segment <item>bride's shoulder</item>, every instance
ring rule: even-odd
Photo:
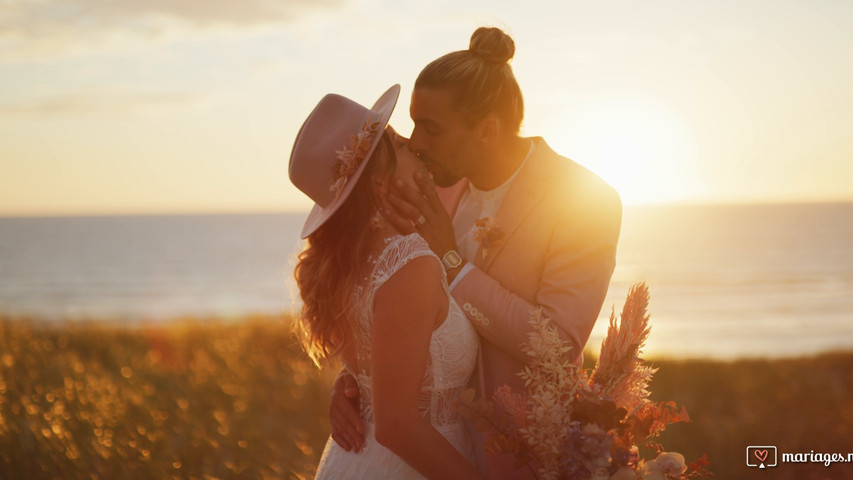
[[[387,239],[385,247],[379,258],[380,262],[389,262],[393,263],[401,261],[405,262],[413,258],[421,256],[435,256],[425,239],[417,232],[406,235],[396,235]]]
[[[424,250],[429,251],[429,246],[425,239],[418,233],[414,232],[406,235],[399,234],[391,237],[386,240],[386,250],[392,249],[420,251]]]
[[[417,232],[407,235],[396,235],[386,240],[386,246],[376,261],[375,280],[382,282],[417,259],[421,259],[420,263],[436,266],[439,273],[443,272],[440,262],[435,254],[431,251],[427,242]]]
[[[434,255],[417,255],[406,258],[398,263],[394,268],[387,271],[383,278],[378,278],[377,292],[383,292],[398,300],[409,297],[430,298],[437,298],[442,296],[443,292],[441,288],[444,273],[443,266]]]

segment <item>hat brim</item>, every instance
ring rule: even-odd
[[[333,215],[346,200],[354,188],[367,165],[369,160],[380,141],[396,105],[401,89],[400,84],[395,84],[386,91],[374,104],[370,110],[378,114],[378,119],[380,126],[378,132],[364,158],[360,165],[347,181],[344,188],[334,201],[323,207],[315,204],[305,221],[300,238],[305,239],[315,231]]]

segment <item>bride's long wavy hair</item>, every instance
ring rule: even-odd
[[[297,324],[297,333],[306,352],[318,366],[335,356],[350,343],[358,332],[355,325],[358,303],[356,292],[360,280],[369,274],[366,260],[369,253],[371,234],[371,217],[378,211],[380,203],[379,194],[371,185],[375,178],[390,178],[396,166],[397,160],[390,133],[386,131],[370,158],[364,171],[349,196],[338,210],[319,228],[307,238],[305,249],[299,255],[294,274],[303,302],[303,306]]]

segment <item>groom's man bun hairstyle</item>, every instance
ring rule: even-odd
[[[449,53],[433,61],[422,70],[415,83],[415,88],[436,88],[449,89],[453,95],[453,105],[471,124],[494,112],[500,119],[506,133],[518,134],[523,117],[523,101],[522,94],[509,63],[516,51],[513,39],[500,29],[493,27],[480,27],[472,34],[468,49]]]

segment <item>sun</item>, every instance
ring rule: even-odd
[[[698,154],[695,140],[686,121],[674,110],[650,99],[613,96],[590,101],[565,113],[563,119],[556,122],[558,127],[549,141],[557,151],[571,157],[596,173],[616,189],[626,204],[664,203],[688,199],[702,191],[702,182],[696,169]]]

